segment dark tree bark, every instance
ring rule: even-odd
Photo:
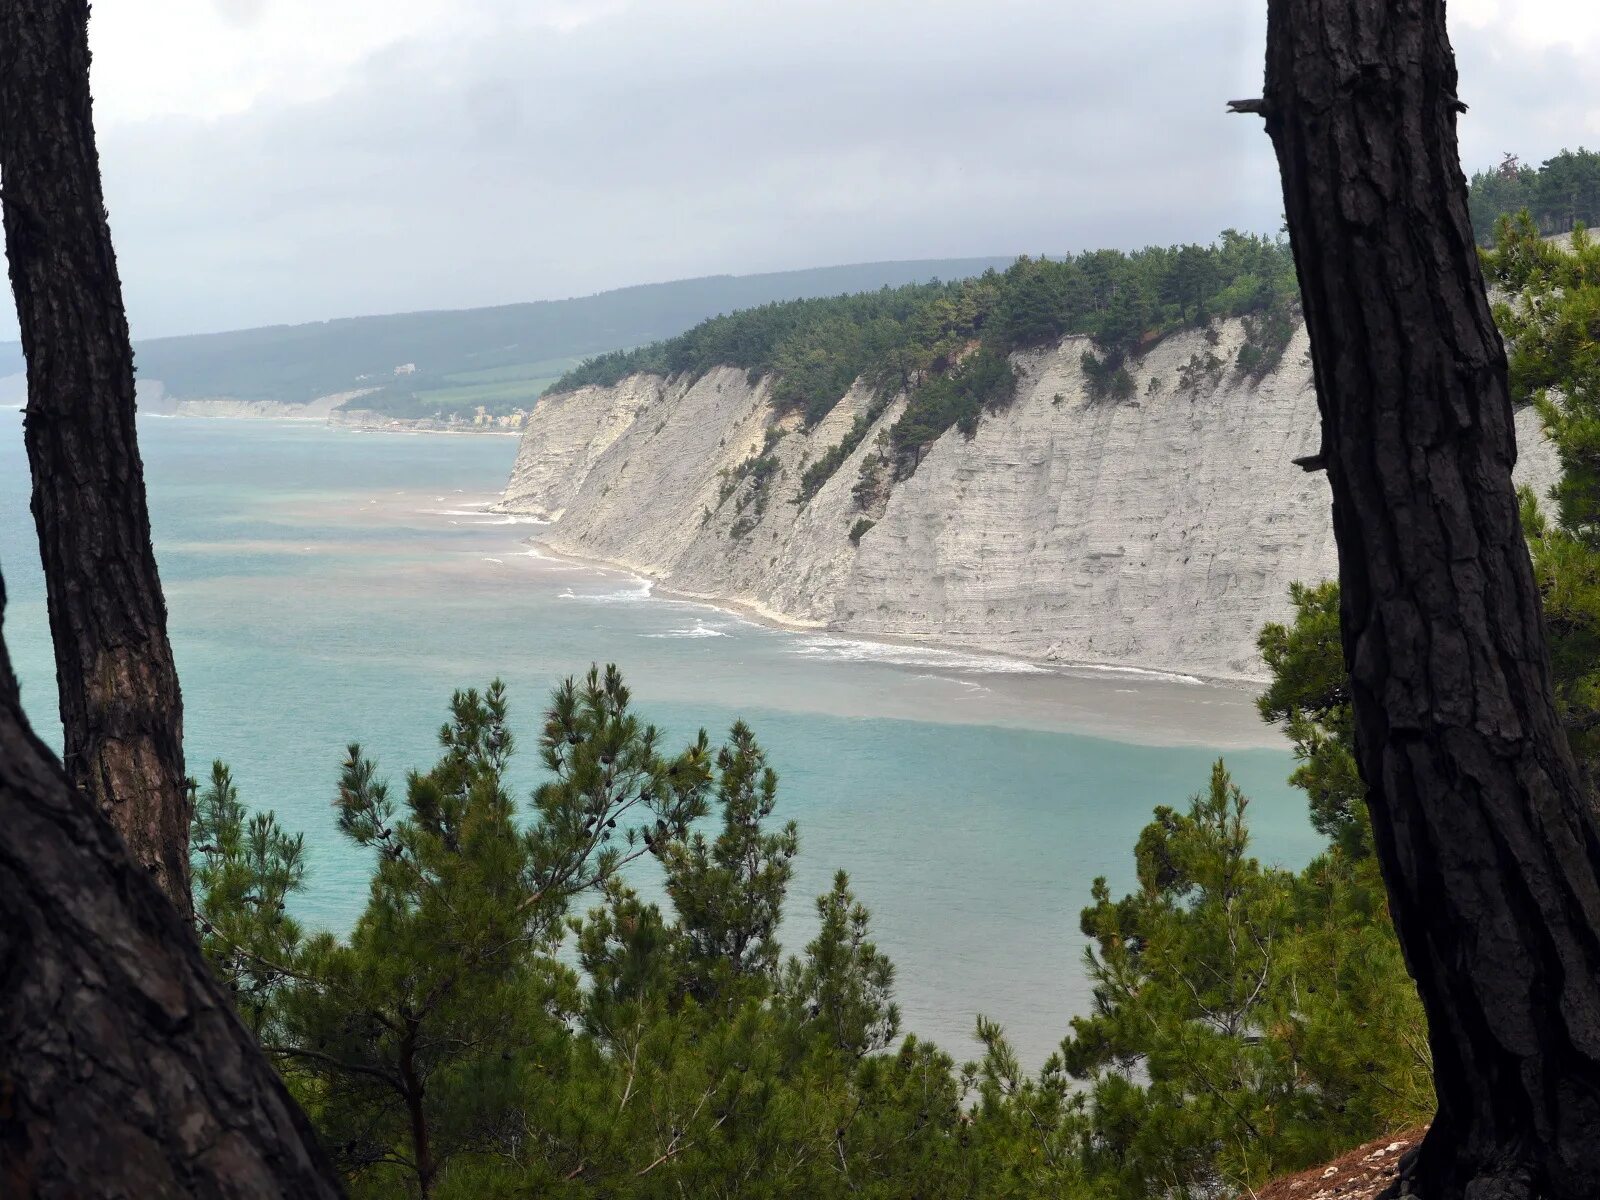
[[[132,357],[100,189],[88,94],[87,5],[80,0],[0,0],[0,146],[6,240],[29,374],[27,441],[57,659],[70,777],[26,724],[5,646],[0,638],[0,1195],[9,1200],[124,1200],[128,1197],[337,1197],[340,1190],[311,1130],[205,963],[191,929],[161,890],[187,912],[187,809],[181,748],[181,709],[153,555],[135,435]],[[125,844],[101,809],[126,831]]]
[[[142,468],[137,446],[132,351],[102,194],[91,113],[86,0],[0,0],[0,153],[6,244],[29,380],[25,429],[56,661],[67,775],[108,813],[134,854],[181,911],[188,912],[188,804],[181,740],[181,697],[166,629],[166,612],[151,544]]]
[[[164,1200],[169,1197],[266,1198],[335,1198],[341,1192],[314,1135],[207,966],[191,932],[89,799],[73,788],[52,755],[27,727],[4,645],[0,639],[0,1195],[7,1200]]]
[[[1456,73],[1441,0],[1270,0],[1265,101],[1235,105],[1263,115],[1276,150],[1313,353],[1340,566],[1343,642],[1357,724],[1356,748],[1397,930],[1428,1015],[1439,1111],[1414,1168],[1414,1184],[1426,1199],[1600,1196],[1600,834],[1556,717],[1540,606],[1513,494],[1514,435],[1503,348],[1485,297],[1456,146]]]
[[[425,1088],[416,1071],[418,1021],[408,1019],[401,1041],[400,1073],[403,1095],[410,1125],[414,1165],[421,1200],[429,1200],[436,1173],[436,1165],[432,1156],[429,1127],[424,1106]]]

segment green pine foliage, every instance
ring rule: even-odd
[[[209,902],[200,927],[202,946],[215,971],[232,992],[238,1012],[258,1035],[267,1019],[276,989],[282,978],[280,965],[297,959],[302,943],[302,927],[287,913],[287,900],[304,885],[305,867],[303,835],[287,835],[271,811],[250,815],[240,800],[228,767],[216,760],[207,787],[195,795],[191,832],[193,892]]]
[[[1326,582],[1315,586],[1294,583],[1289,591],[1296,617],[1291,625],[1269,623],[1257,641],[1272,678],[1257,704],[1265,720],[1280,724],[1289,736],[1298,765],[1290,781],[1306,792],[1313,826],[1353,861],[1371,854],[1371,833],[1364,792],[1353,754],[1354,726],[1340,636],[1338,584]]]
[[[1261,308],[1243,316],[1245,339],[1238,352],[1235,365],[1238,373],[1257,382],[1278,367],[1299,324],[1297,304],[1287,296],[1275,295]]]
[[[347,938],[302,932],[285,907],[305,878],[305,848],[269,815],[249,815],[220,763],[196,803],[196,896],[206,952],[313,1120],[356,1197],[667,1197],[730,1194],[795,1197],[1190,1197],[1246,1187],[1427,1115],[1428,1071],[1419,1013],[1388,923],[1373,861],[1339,844],[1300,874],[1264,867],[1248,854],[1247,802],[1221,766],[1186,810],[1160,808],[1136,847],[1138,890],[1117,901],[1101,879],[1082,918],[1095,1004],[1039,1072],[1025,1071],[998,1025],[979,1019],[980,1058],[964,1065],[900,1026],[893,965],[871,939],[870,919],[842,870],[816,904],[818,931],[799,956],[784,955],[780,928],[800,832],[777,821],[778,781],[751,729],[739,722],[716,749],[703,732],[675,752],[638,715],[615,667],[558,686],[546,711],[538,751],[547,776],[521,810],[504,782],[516,746],[501,685],[454,696],[434,767],[409,774],[398,797],[357,745],[349,748],[335,792],[341,833],[373,856],[368,906]],[[1294,644],[1273,661],[1278,706],[1305,703],[1327,679],[1324,644]]]
[[[764,829],[776,806],[777,778],[747,725],[736,721],[717,759],[717,806],[722,816],[722,830],[712,842],[697,830],[682,840],[666,841],[660,849],[666,892],[679,916],[684,939],[679,977],[691,996],[704,999],[736,988],[743,979],[771,979],[779,966],[780,948],[776,934],[798,844],[798,831],[792,821],[775,834]]]
[[[806,946],[806,959],[788,962],[783,992],[794,1016],[823,1030],[835,1049],[858,1059],[888,1048],[896,1039],[900,1026],[899,1009],[893,1001],[894,964],[869,940],[869,913],[850,892],[848,875],[841,869],[835,876],[832,890],[815,901],[820,928],[817,937]]]
[[[1580,224],[1591,226],[1600,221],[1600,154],[1580,147],[1577,151],[1562,151],[1536,168],[1524,165],[1514,156],[1508,155],[1497,169],[1475,173],[1470,181],[1469,202],[1475,235],[1480,245],[1493,245],[1500,220],[1526,211],[1540,235],[1565,234]]]
[[[774,483],[781,474],[781,461],[772,451],[785,434],[781,426],[768,429],[762,449],[733,468],[724,470],[718,501],[719,510],[732,499],[735,521],[730,531],[734,537],[741,537],[754,529],[765,512],[771,499]]]
[[[764,1194],[803,1196],[962,1194],[979,1185],[957,1144],[962,1094],[953,1062],[931,1046],[898,1036],[892,966],[871,942],[868,916],[842,872],[819,902],[820,931],[799,957],[784,958],[777,934],[799,836],[792,824],[772,827],[778,782],[751,730],[739,723],[715,751],[704,733],[673,754],[637,715],[613,667],[564,684],[553,693],[538,748],[548,775],[523,816],[504,784],[514,745],[503,687],[456,694],[435,767],[409,775],[400,800],[357,746],[349,749],[336,792],[341,832],[374,856],[368,906],[348,938],[303,934],[284,914],[283,901],[304,879],[302,846],[268,814],[249,817],[220,765],[196,808],[198,909],[210,961],[248,1002],[254,1028],[313,1119],[356,1196],[682,1196],[758,1180]],[[654,861],[666,906],[641,899],[631,883]]]
[[[1082,1087],[1077,1097],[1086,1127],[1080,1152],[1084,1169],[1116,1198],[1244,1194],[1272,1176],[1324,1160],[1368,1138],[1424,1120],[1431,1110],[1431,1085],[1421,1011],[1385,913],[1382,886],[1369,859],[1353,861],[1335,846],[1300,874],[1264,867],[1248,854],[1247,800],[1218,762],[1208,788],[1183,811],[1161,808],[1136,848],[1139,889],[1117,901],[1100,879],[1081,927],[1092,940],[1086,963],[1094,988],[1094,1012],[1074,1020],[1059,1063],[1046,1066],[1045,1079],[1059,1067]]]
[[[984,411],[1006,407],[1016,395],[1017,374],[1009,359],[982,346],[952,368],[927,380],[915,391],[903,414],[890,429],[890,437],[904,476],[912,472],[923,451],[952,426],[969,438],[974,435],[980,418]]]

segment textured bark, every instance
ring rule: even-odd
[[[86,0],[0,0],[0,170],[3,174],[6,245],[29,378],[25,433],[54,643],[67,775],[109,814],[135,855],[182,911],[188,912],[188,806],[181,740],[181,702],[153,551],[134,419],[135,399],[132,351],[102,194],[91,115]]]
[[[424,1086],[416,1072],[417,1022],[409,1020],[401,1040],[400,1076],[410,1126],[414,1166],[421,1200],[430,1200],[436,1167],[432,1156],[428,1123],[424,1107]]]
[[[337,1197],[341,1192],[311,1130],[206,965],[191,931],[137,864],[103,815],[68,779],[23,718],[4,643],[0,640],[0,1195],[7,1200],[164,1200],[168,1197],[295,1198]]]
[[[1510,482],[1515,450],[1504,351],[1488,307],[1472,235],[1456,141],[1456,73],[1441,0],[1270,0],[1264,116],[1277,153],[1313,352],[1340,565],[1343,639],[1357,724],[1357,751],[1396,927],[1428,1014],[1439,1110],[1414,1168],[1414,1185],[1426,1199],[1600,1196],[1600,835],[1556,717],[1539,601]]]

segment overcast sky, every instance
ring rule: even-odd
[[[1269,145],[1258,120],[1224,115],[1226,99],[1259,94],[1265,0],[437,0],[101,0],[91,21],[96,109],[108,204],[136,337],[349,315],[559,297],[641,282],[870,260],[1061,251],[1209,239],[1225,226],[1274,231],[1280,210]],[[1589,0],[1455,0],[1450,9],[1462,73],[1464,158],[1471,169],[1512,150],[1535,162],[1565,146],[1600,143],[1600,6]],[[13,312],[4,306],[0,339],[15,338]]]

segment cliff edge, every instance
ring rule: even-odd
[[[924,452],[909,475],[890,453],[887,431],[904,409],[904,397],[877,398],[858,384],[812,429],[770,403],[770,381],[730,367],[695,376],[632,375],[611,387],[587,387],[542,398],[525,430],[502,508],[553,522],[538,540],[557,552],[604,560],[649,576],[681,595],[737,604],[789,624],[932,642],[1066,664],[1111,665],[1249,681],[1263,675],[1254,641],[1263,623],[1289,617],[1288,584],[1331,577],[1336,569],[1326,481],[1291,462],[1318,449],[1319,427],[1305,331],[1298,330],[1276,368],[1256,379],[1234,365],[1247,331],[1239,320],[1168,337],[1128,364],[1132,395],[1098,396],[1083,368],[1089,340],[1079,337],[1011,356],[1020,378],[1014,402],[983,415],[971,437],[952,427]],[[1559,471],[1531,410],[1517,416],[1522,450],[1516,476],[1543,494]],[[845,440],[859,416],[867,430],[815,494],[801,498],[805,469]]]

